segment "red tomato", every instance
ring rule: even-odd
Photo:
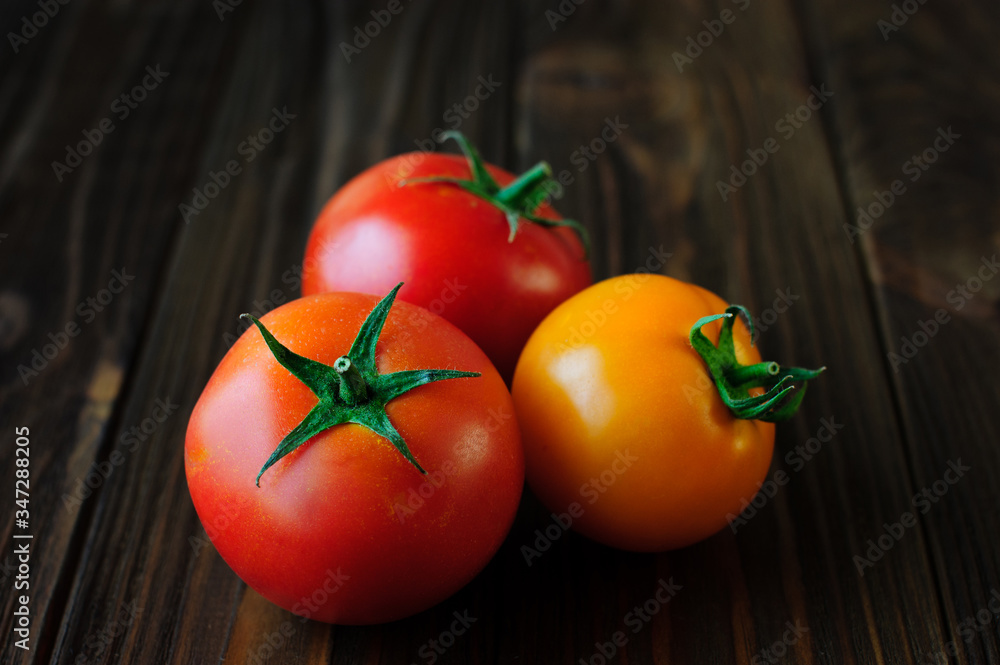
[[[303,295],[339,290],[383,294],[400,281],[405,283],[399,298],[431,310],[458,326],[483,349],[509,384],[519,353],[536,325],[557,305],[592,282],[582,242],[569,227],[548,228],[525,219],[524,214],[550,220],[561,219],[548,204],[533,205],[546,186],[541,164],[526,175],[524,196],[513,205],[523,212],[513,238],[505,213],[495,205],[453,183],[414,181],[433,176],[468,179],[472,171],[466,159],[454,155],[413,153],[393,157],[361,173],[341,188],[327,203],[316,222],[308,242],[303,267]],[[516,177],[502,169],[486,164],[485,168],[500,186],[509,185]]]
[[[396,303],[372,345],[372,363],[379,375],[430,368],[460,369],[482,374],[420,385],[390,400],[383,410],[426,476],[386,438],[353,421],[323,429],[261,473],[280,442],[308,416],[320,399],[279,361],[254,327],[243,334],[221,361],[192,412],[185,444],[185,469],[194,506],[219,554],[248,585],[275,603],[298,614],[332,623],[367,624],[399,619],[436,604],[469,582],[493,556],[512,523],[523,485],[523,455],[509,391],[488,359],[465,334],[436,315],[407,303]],[[337,367],[346,354],[360,368],[352,342],[379,298],[370,295],[340,293],[305,297],[275,309],[261,319],[275,339],[302,358]],[[359,391],[361,408],[379,414],[381,406],[366,402],[373,389]]]

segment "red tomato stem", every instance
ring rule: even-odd
[[[441,380],[479,377],[480,373],[441,369],[422,369],[380,374],[376,365],[376,348],[381,331],[402,283],[399,283],[389,294],[379,301],[362,325],[348,355],[341,356],[330,366],[294,353],[274,337],[260,321],[248,314],[244,314],[259,330],[276,361],[306,385],[318,397],[318,402],[299,424],[284,437],[258,473],[256,480],[258,487],[261,477],[267,469],[317,434],[339,424],[352,423],[361,425],[385,438],[422,474],[426,473],[409,449],[405,441],[389,419],[385,409],[388,402],[417,387]]]
[[[370,386],[361,373],[348,356],[340,356],[332,366],[340,377],[339,395],[344,402],[352,405],[362,403],[368,400],[370,393]]]
[[[552,177],[552,169],[545,161],[540,162],[518,177],[503,189],[490,174],[478,152],[465,136],[456,131],[443,132],[443,139],[456,139],[465,156],[472,176],[471,180],[442,176],[423,177],[401,180],[399,186],[432,183],[447,183],[458,186],[498,208],[506,217],[510,230],[508,241],[513,243],[521,218],[547,228],[562,226],[570,227],[578,237],[584,249],[583,261],[589,256],[589,235],[581,223],[571,219],[549,219],[535,214],[540,205],[553,193],[559,191],[559,185]]]
[[[540,187],[545,187],[550,179],[553,171],[547,162],[541,161],[498,192],[495,198],[506,206],[531,213],[538,205],[537,199]],[[548,191],[542,190],[543,195]]]

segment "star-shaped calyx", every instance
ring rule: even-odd
[[[586,256],[589,252],[589,237],[585,228],[578,221],[570,219],[553,220],[535,215],[536,209],[560,186],[553,180],[551,167],[544,161],[538,163],[505,187],[501,187],[489,172],[474,146],[459,131],[442,132],[442,140],[453,139],[457,141],[469,164],[472,180],[442,176],[421,177],[401,180],[398,185],[404,186],[422,183],[448,183],[456,185],[500,209],[505,215],[509,228],[508,242],[514,241],[522,218],[544,227],[566,226],[572,229],[581,241]]]
[[[786,420],[792,417],[804,397],[807,382],[818,377],[826,368],[811,370],[795,367],[782,367],[776,362],[763,362],[752,365],[742,365],[736,359],[733,338],[733,325],[737,317],[742,315],[748,325],[753,345],[754,331],[752,319],[747,309],[739,305],[730,305],[723,314],[708,316],[699,319],[690,330],[690,342],[705,362],[723,401],[735,417],[773,422]],[[702,326],[723,318],[718,344],[714,345],[701,331]],[[766,391],[759,395],[750,395],[750,388],[762,388]]]
[[[422,369],[379,374],[376,365],[376,346],[382,329],[400,286],[401,282],[386,296],[382,298],[363,323],[347,355],[341,356],[331,366],[296,354],[280,343],[259,320],[249,314],[240,315],[256,325],[276,360],[311,390],[319,401],[297,426],[287,434],[264,464],[256,479],[257,486],[264,472],[278,461],[317,434],[339,424],[354,423],[365,427],[387,439],[421,473],[426,473],[409,449],[405,441],[388,418],[385,407],[391,400],[419,386],[447,379],[478,377],[481,373],[442,369]]]

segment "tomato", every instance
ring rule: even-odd
[[[402,618],[436,604],[469,582],[493,556],[511,526],[523,485],[523,454],[509,391],[484,353],[461,330],[418,306],[393,301],[395,290],[385,298],[353,293],[322,294],[292,301],[268,313],[237,340],[218,366],[192,412],[185,443],[185,469],[193,503],[209,537],[223,559],[253,589],[287,610],[321,621],[346,624],[370,624]]]
[[[522,347],[535,327],[556,305],[592,283],[582,239],[586,237],[577,223],[562,219],[550,205],[539,202],[553,186],[547,164],[540,164],[518,179],[504,170],[484,163],[460,134],[448,133],[459,141],[468,156],[414,153],[397,156],[366,170],[342,187],[325,205],[313,227],[303,261],[302,290],[304,295],[333,291],[351,291],[382,294],[401,280],[405,284],[399,298],[432,310],[463,330],[485,351],[508,383]]]
[[[700,287],[660,275],[627,275],[600,282],[559,305],[540,325],[526,345],[516,369],[512,391],[524,442],[528,484],[553,513],[579,513],[572,526],[593,540],[631,551],[662,551],[686,546],[719,531],[754,496],[771,463],[775,432],[773,422],[737,417],[722,396],[739,412],[773,420],[789,417],[803,395],[792,387],[819,373],[762,363],[744,324],[734,324],[736,311],[716,295]],[[721,338],[717,349],[708,339],[698,338],[714,370],[692,345],[692,327],[716,340],[725,329],[731,348]],[[733,392],[719,391],[720,380]]]

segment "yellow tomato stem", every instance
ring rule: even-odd
[[[726,378],[734,385],[741,385],[749,383],[759,383],[764,380],[776,376],[780,373],[781,369],[780,365],[776,362],[762,362],[753,365],[745,366],[738,365],[725,370]]]
[[[825,368],[814,370],[792,367],[782,367],[776,362],[763,362],[748,366],[741,365],[736,358],[733,331],[734,322],[741,317],[747,322],[752,345],[754,334],[751,315],[745,307],[731,304],[724,313],[704,317],[695,322],[690,331],[689,340],[693,348],[703,359],[722,400],[736,418],[774,422],[790,419],[799,406],[805,393],[807,382],[817,377]],[[718,320],[723,322],[716,344],[708,339],[702,331],[703,326]],[[749,392],[751,388],[764,388],[764,393],[753,395]]]

